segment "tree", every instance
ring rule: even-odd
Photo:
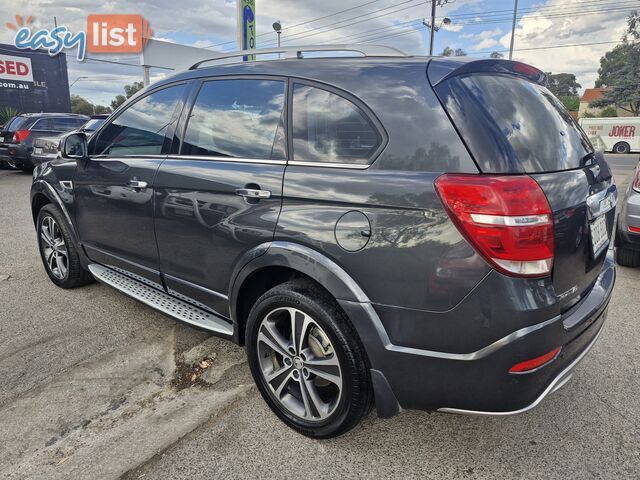
[[[128,84],[124,86],[125,95],[120,94],[115,97],[111,102],[111,106],[113,110],[117,109],[121,105],[129,98],[133,96],[136,93],[144,88],[143,82],[135,82],[132,84]]]
[[[596,82],[596,87],[606,87],[602,98],[591,103],[590,106],[598,108],[613,106],[629,112],[635,116],[640,116],[640,66],[640,15],[637,11],[633,11],[627,21],[628,27],[622,39],[622,43],[607,53],[601,58],[598,78]]]
[[[494,59],[503,59],[504,57],[504,55],[502,53],[495,51],[490,54],[489,58]]]
[[[78,95],[71,95],[71,109],[73,113],[77,113],[87,115],[106,113],[111,113],[111,108],[101,105],[95,105],[86,99]]]
[[[112,100],[110,104],[112,109],[115,110],[126,101],[126,97],[123,95],[119,94]]]
[[[125,92],[126,98],[130,98],[132,96],[136,93],[144,88],[144,86],[143,82],[134,82],[133,84],[127,85],[124,86],[124,90]]]
[[[94,110],[94,105],[90,102],[84,98],[78,95],[71,95],[71,112],[75,113],[87,115],[92,115]]]
[[[576,95],[571,95],[569,96],[562,96],[558,97],[561,102],[567,110],[571,112],[575,112],[579,110],[580,101],[580,97]]]
[[[94,114],[109,114],[113,111],[109,107],[101,105],[95,105],[94,108]]]
[[[608,106],[601,111],[599,115],[601,117],[616,117],[618,116],[617,111],[617,109],[613,106]]]
[[[444,48],[445,49],[441,52],[440,56],[465,56],[467,55],[465,51],[463,49],[459,48],[455,49],[455,50],[449,46],[448,46]]]
[[[566,73],[562,73],[554,74],[550,72],[547,72],[548,86],[549,90],[557,97],[577,96],[579,90],[582,86],[578,83],[574,74]]]

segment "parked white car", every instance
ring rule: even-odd
[[[604,151],[622,154],[636,152],[640,152],[640,117],[606,117],[602,118],[582,118],[579,122],[582,127],[595,147]]]

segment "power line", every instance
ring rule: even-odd
[[[574,47],[592,46],[599,45],[616,44],[620,44],[620,41],[603,41],[605,42],[600,42],[578,43],[574,44],[554,45],[535,47],[523,48],[517,48],[513,51],[530,51],[561,48]],[[493,50],[489,51],[483,51],[473,52],[473,54],[481,54],[497,52],[503,53],[504,52],[508,52],[508,50]]]
[[[362,15],[356,17],[352,17],[325,25],[309,30],[288,36],[287,41],[293,38],[297,40],[316,35],[330,31],[333,27],[340,28],[345,28],[352,25],[358,24],[395,13],[413,8],[424,5],[423,0],[418,0],[419,3],[400,8],[368,18],[362,19],[363,16],[367,16],[397,7],[399,5],[405,5],[405,4],[414,2],[417,0],[406,0],[393,6],[387,7]],[[335,26],[341,23],[348,22],[355,19],[360,19],[337,27]],[[315,30],[323,30],[316,32],[314,33]]]
[[[371,0],[371,1],[343,10],[333,13],[302,22],[287,27],[282,31],[287,31],[294,28],[328,18],[369,5],[380,1],[382,0]],[[202,47],[205,48],[212,48],[216,46],[220,46],[235,43],[235,40]],[[259,37],[271,34],[273,32],[269,32],[265,33],[259,34],[255,37]]]
[[[567,8],[575,8],[576,3],[570,7],[551,7],[534,9],[534,12],[542,12],[538,15],[530,14],[528,18],[540,18],[544,17],[551,18],[559,18],[559,15],[566,16],[585,13],[585,10],[578,10],[568,11]],[[340,23],[351,20],[359,17],[351,17],[351,18],[308,30],[304,32],[287,37],[287,41],[294,37],[297,40],[304,38],[326,33],[333,27]],[[368,18],[362,19],[343,25],[335,27],[339,29],[369,21],[383,16],[417,7],[419,5],[415,4]],[[612,2],[603,4],[596,6],[599,8],[609,5],[617,5],[618,9],[601,10],[604,11],[612,11],[625,10],[629,6],[636,4],[637,0],[628,0],[624,7],[620,7],[620,2]],[[512,20],[511,14],[510,17],[490,20],[462,23],[457,23],[457,25],[487,24],[492,23],[500,23]],[[594,0],[578,2],[584,4],[590,4],[594,5]],[[375,11],[377,12],[388,9],[393,7],[388,7]],[[270,42],[264,46],[271,46],[275,42]],[[525,13],[518,18],[522,19],[528,13]],[[409,3],[413,0],[409,0],[399,4]],[[545,12],[553,13],[558,12],[555,16]],[[458,18],[458,16],[453,15],[449,18]],[[485,16],[491,12],[485,12]],[[594,10],[590,11],[586,12],[597,12]],[[389,26],[384,28],[390,28],[394,26]],[[369,15],[376,12],[371,12]]]
[[[388,35],[378,36],[373,32],[378,32],[400,28],[404,28],[416,26],[420,19],[414,19],[409,21],[394,25],[383,27],[366,32],[338,37],[337,40],[346,41],[351,41],[355,40],[362,41],[366,41],[389,37]],[[629,7],[620,7],[616,8],[611,8],[595,10],[565,11],[564,13],[552,15],[528,16],[525,19],[531,19],[543,17],[546,18],[560,18],[573,16],[577,14],[586,15],[609,13],[626,10]],[[464,26],[481,24],[496,23],[502,23],[512,19],[510,16],[505,18],[496,20],[489,22],[476,22],[458,23],[454,24]],[[367,37],[375,36],[375,38],[367,38]],[[518,17],[522,20],[524,16]]]

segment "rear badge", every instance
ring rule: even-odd
[[[578,288],[577,286],[573,286],[572,288],[562,293],[557,295],[558,298],[562,300],[571,295],[577,292]]]

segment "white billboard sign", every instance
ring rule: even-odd
[[[0,55],[0,79],[27,82],[33,82],[33,75],[31,61],[29,58],[4,55]]]

